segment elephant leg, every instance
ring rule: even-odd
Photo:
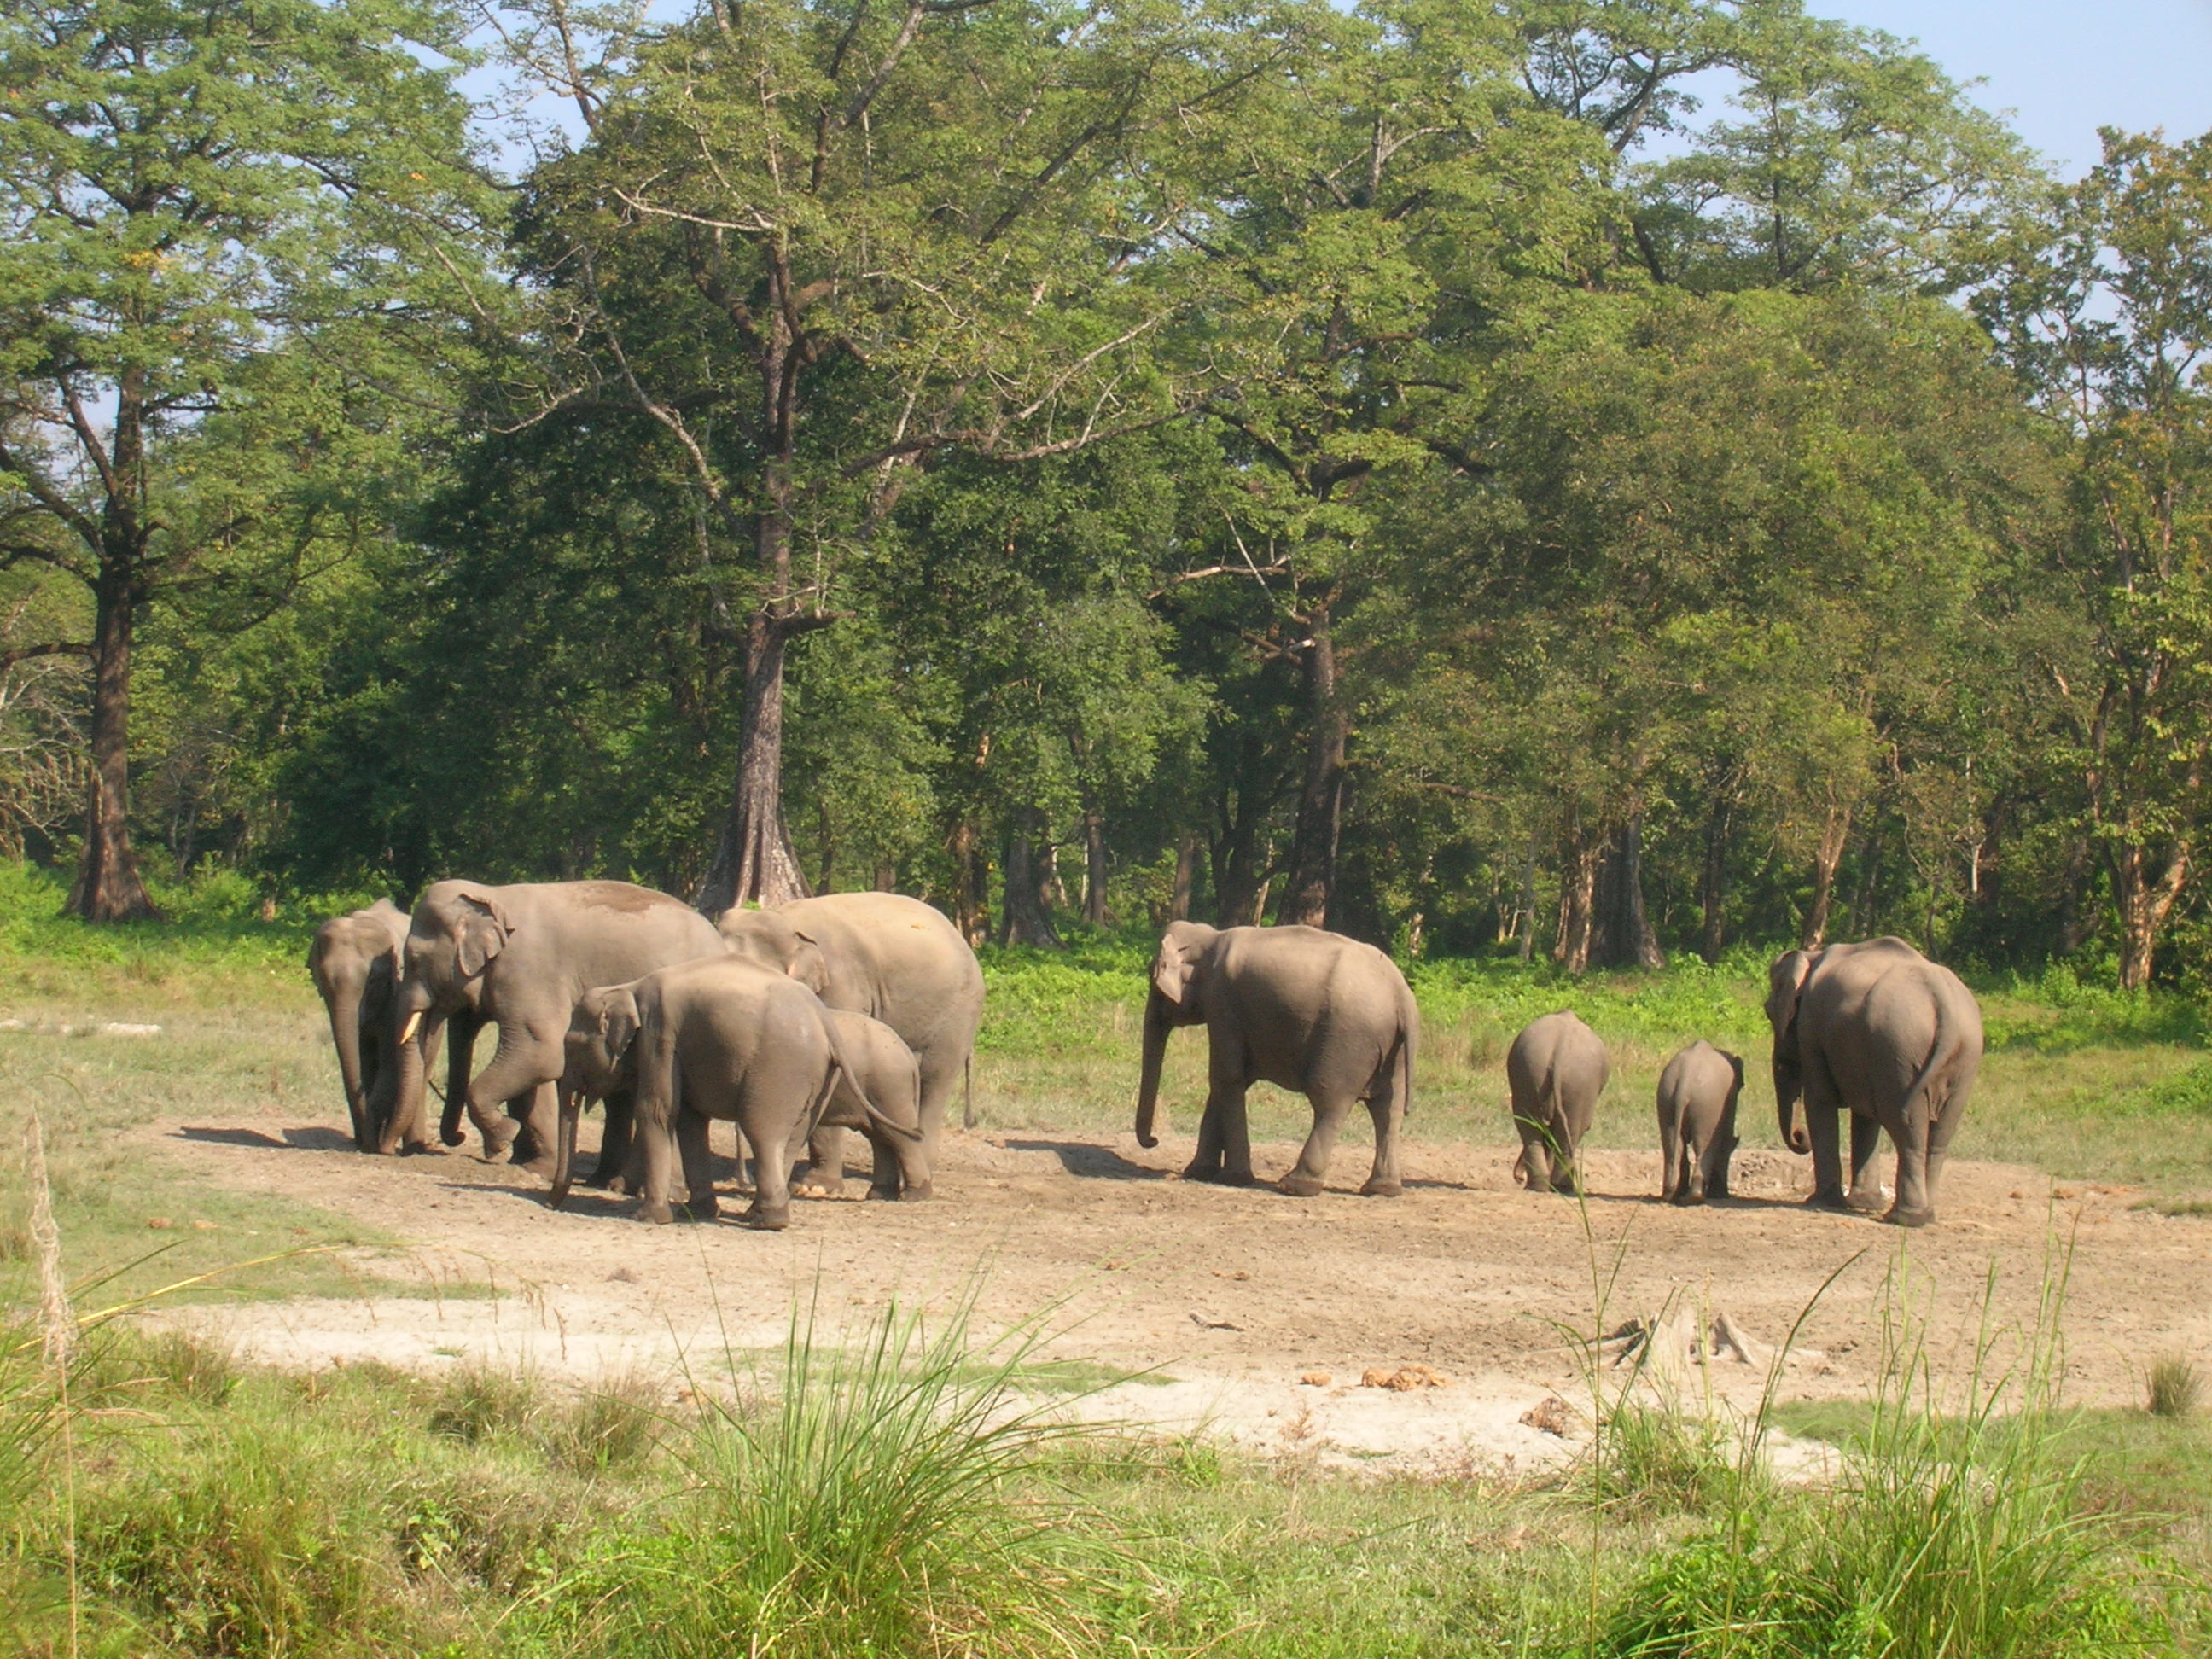
[[[789,1224],[791,1196],[789,1177],[791,1164],[788,1124],[781,1133],[764,1136],[748,1132],[745,1138],[753,1147],[756,1171],[755,1195],[743,1218],[746,1225],[763,1231],[781,1231]]]
[[[674,1219],[670,1199],[675,1176],[675,1127],[664,1121],[640,1121],[635,1137],[642,1165],[640,1203],[635,1215],[641,1222],[664,1225]]]
[[[680,1115],[677,1127],[677,1139],[686,1189],[685,1207],[692,1220],[713,1221],[719,1212],[712,1176],[709,1141],[709,1120],[697,1113],[687,1110]]]
[[[604,1101],[604,1125],[600,1152],[589,1184],[617,1194],[635,1189],[638,1183],[629,1167],[635,1139],[635,1107],[633,1096],[626,1091],[610,1094]]]
[[[557,1138],[558,1085],[552,1080],[540,1083],[509,1103],[509,1115],[519,1117],[520,1127],[511,1146],[514,1166],[550,1179],[555,1164]],[[516,1104],[522,1106],[519,1115],[514,1112]]]
[[[1553,1170],[1550,1138],[1542,1126],[1532,1119],[1516,1117],[1516,1123],[1521,1137],[1522,1147],[1520,1166],[1525,1176],[1526,1190],[1531,1193],[1551,1193],[1553,1189]]]
[[[1276,1182],[1279,1190],[1291,1195],[1306,1197],[1316,1195],[1323,1190],[1326,1174],[1342,1124],[1354,1102],[1349,1097],[1323,1096],[1313,1099],[1314,1125],[1293,1168]]]
[[[808,1162],[793,1190],[802,1196],[836,1197],[842,1194],[845,1181],[845,1129],[834,1126],[820,1126],[809,1136],[807,1143]]]
[[[1695,1134],[1686,1133],[1680,1137],[1674,1182],[1674,1202],[1684,1206],[1701,1205],[1707,1200],[1706,1185],[1705,1148],[1699,1145]]]
[[[1875,1117],[1854,1111],[1850,1114],[1851,1134],[1851,1171],[1847,1202],[1852,1209],[1868,1212],[1878,1212],[1884,1207],[1874,1168],[1881,1138],[1881,1125]]]
[[[1241,1078],[1218,1076],[1212,1080],[1200,1120],[1194,1157],[1182,1174],[1186,1180],[1222,1182],[1225,1184],[1250,1184],[1252,1178],[1249,1158],[1249,1126],[1245,1106],[1247,1085]],[[1241,1167],[1235,1155],[1241,1152]]]
[[[1843,1181],[1838,1111],[1832,1106],[1816,1105],[1808,1098],[1804,1107],[1811,1144],[1814,1177],[1814,1191],[1807,1201],[1812,1207],[1839,1211],[1850,1208]]]
[[[504,1162],[511,1152],[524,1125],[495,1108],[538,1090],[540,1085],[560,1075],[565,1061],[556,1038],[549,1055],[528,1032],[501,1030],[499,1048],[486,1068],[465,1085],[464,1097],[467,1114],[483,1138],[485,1162]]]
[[[1684,1138],[1679,1126],[1662,1116],[1660,1127],[1662,1160],[1661,1200],[1681,1202],[1683,1149]]]
[[[1400,1159],[1400,1139],[1407,1102],[1401,1096],[1395,1083],[1369,1099],[1368,1104],[1373,1129],[1375,1149],[1370,1175],[1360,1191],[1364,1196],[1401,1196],[1403,1186]]]
[[[1931,1218],[1936,1201],[1941,1177],[1948,1158],[1948,1146],[1964,1115],[1965,1094],[1954,1091],[1947,1100],[1930,1127],[1926,1157],[1925,1192]]]
[[[1553,1190],[1571,1196],[1579,1196],[1583,1192],[1577,1158],[1578,1141],[1571,1127],[1563,1121],[1553,1126],[1551,1143]]]
[[[872,1155],[871,1176],[867,1196],[872,1200],[894,1200],[901,1197],[902,1173],[900,1162],[889,1142],[889,1137],[880,1130],[863,1130],[864,1137],[869,1141]]]

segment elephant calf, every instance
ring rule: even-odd
[[[1737,1056],[1701,1040],[1675,1054],[1663,1070],[1657,1087],[1657,1111],[1662,1156],[1662,1197],[1683,1206],[1729,1196],[1729,1167],[1737,1143],[1735,1123],[1738,1099],[1744,1080],[1743,1061]]]
[[[1573,1012],[1561,1011],[1537,1018],[1516,1036],[1507,1055],[1507,1071],[1514,1121],[1523,1146],[1516,1168],[1525,1175],[1528,1191],[1575,1193],[1582,1189],[1577,1162],[1577,1148],[1593,1121],[1595,1103],[1609,1077],[1608,1060],[1602,1041]]]
[[[643,1175],[638,1219],[662,1224],[672,1219],[672,1152],[680,1153],[690,1212],[707,1219],[717,1213],[708,1156],[708,1125],[713,1118],[733,1120],[751,1152],[757,1173],[755,1198],[744,1219],[752,1226],[775,1231],[789,1224],[791,1155],[845,1087],[863,1122],[913,1150],[900,1169],[906,1185],[926,1192],[930,1182],[909,1095],[908,1121],[902,1124],[877,1108],[865,1083],[877,1066],[875,1042],[866,1056],[849,1054],[838,1026],[817,997],[797,981],[727,954],[663,969],[629,983],[596,988],[577,1000],[567,1036],[551,1202],[558,1206],[569,1189],[580,1099],[630,1088]],[[902,1074],[910,1075],[915,1062],[907,1053]]]
[[[860,1013],[832,1008],[826,1011],[837,1036],[841,1060],[840,1076],[816,1128],[858,1129],[869,1140],[875,1158],[868,1196],[872,1199],[929,1200],[933,1194],[932,1168],[921,1135],[923,1090],[921,1066],[915,1054],[890,1024]]]

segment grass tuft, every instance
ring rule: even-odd
[[[431,1432],[474,1446],[501,1436],[525,1436],[534,1427],[544,1408],[544,1393],[535,1377],[526,1371],[498,1369],[471,1360],[461,1362],[442,1382],[428,1421]]]
[[[548,1419],[540,1432],[546,1455],[556,1466],[586,1477],[640,1464],[658,1446],[666,1423],[661,1403],[666,1387],[661,1376],[646,1370],[633,1370],[610,1376]]]
[[[2152,1415],[2166,1418],[2185,1418],[2196,1412],[2203,1395],[2203,1378],[2192,1362],[2184,1354],[2168,1353],[2153,1359],[2147,1376],[2147,1408]]]

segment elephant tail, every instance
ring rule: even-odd
[[[884,1131],[916,1143],[923,1141],[924,1134],[919,1127],[909,1127],[900,1124],[885,1115],[870,1097],[840,1040],[835,1022],[830,1019],[825,1010],[821,1021],[836,1070],[842,1071],[869,1119]],[[830,1078],[815,1109],[808,1128],[810,1135],[827,1107],[835,1089],[835,1076]]]
[[[1949,1015],[1948,999],[1939,989],[1934,998],[1936,1029],[1926,1059],[1903,1096],[1902,1109],[1908,1115],[1922,1109],[1931,1123],[1944,1103],[1935,1097],[1942,1078],[1955,1065],[1965,1038]]]
[[[963,1128],[974,1129],[975,1122],[972,1082],[973,1061],[972,1048],[963,1058]]]

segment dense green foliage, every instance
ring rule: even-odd
[[[158,882],[215,862],[270,894],[608,872],[714,899],[890,884],[939,902],[974,935],[1052,945],[1072,919],[1151,926],[1170,913],[1323,922],[1420,954],[1548,953],[1571,970],[1886,929],[1994,966],[2068,959],[2093,983],[2179,973],[2207,922],[2193,858],[2212,724],[2203,341],[2212,337],[2212,143],[2111,136],[2100,167],[2063,182],[1907,46],[1778,1],[1470,8],[1443,0],[772,0],[652,17],[527,0],[479,40],[495,96],[466,108],[458,17],[434,5],[23,4],[7,9],[0,439],[0,848],[81,872],[74,908],[131,915],[133,836]],[[252,29],[289,42],[270,76],[237,56]]]

